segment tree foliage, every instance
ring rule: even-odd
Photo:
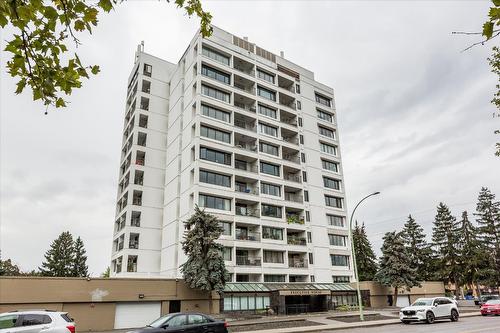
[[[88,269],[86,263],[87,258],[83,242],[79,236],[74,242],[72,234],[68,231],[65,231],[58,236],[51,244],[49,249],[45,254],[45,259],[39,269],[41,276],[64,277],[84,277],[88,276]]]
[[[110,267],[108,266],[103,273],[101,273],[100,277],[103,278],[110,278],[111,272]]]
[[[27,85],[32,91],[33,100],[41,100],[45,106],[52,105],[56,107],[64,107],[67,103],[64,96],[70,95],[73,90],[82,86],[82,80],[98,73],[100,69],[97,65],[84,65],[76,53],[70,55],[68,48],[69,43],[80,44],[77,34],[82,33],[92,33],[93,29],[98,23],[100,13],[108,13],[124,0],[97,0],[92,2],[81,0],[1,0],[0,5],[0,27],[4,28],[9,24],[14,28],[15,32],[12,39],[8,41],[5,51],[12,53],[12,57],[7,63],[7,68],[10,75],[19,79],[17,85],[16,94],[21,93]],[[188,16],[197,15],[201,21],[201,34],[208,37],[211,33],[211,14],[202,9],[201,0],[175,0],[175,4],[180,8],[184,8]]]
[[[88,277],[88,267],[86,263],[87,259],[86,252],[83,241],[78,236],[74,243],[74,254],[73,271],[72,276],[77,277]]]
[[[216,291],[221,293],[229,276],[222,256],[223,246],[215,241],[222,235],[223,229],[220,225],[216,217],[207,213],[196,205],[194,213],[185,223],[187,231],[182,242],[182,247],[187,257],[186,262],[180,266],[185,281],[190,288],[206,291]]]
[[[9,259],[3,260],[0,259],[0,276],[17,276],[22,275],[20,268]]]
[[[452,216],[448,207],[444,203],[440,202],[437,208],[437,213],[434,222],[432,238],[433,245],[439,258],[439,265],[438,276],[445,282],[459,283],[460,267],[457,254],[458,234],[458,225],[454,216]]]
[[[383,238],[383,245],[381,249],[382,255],[380,262],[380,268],[375,276],[375,280],[386,286],[390,286],[394,288],[394,304],[396,304],[397,300],[398,289],[404,288],[408,290],[415,286],[421,286],[416,276],[416,270],[409,265],[407,250],[404,245],[404,241],[400,233],[394,232],[387,232]]]
[[[356,256],[356,262],[358,273],[358,280],[363,281],[369,281],[373,279],[377,271],[377,266],[376,257],[371,244],[368,239],[364,223],[360,226],[356,223],[353,233],[353,243]]]
[[[489,276],[489,283],[493,285],[500,286],[500,202],[495,201],[495,195],[488,188],[483,187],[479,193],[475,216],[478,224],[478,230],[479,238],[485,246],[485,250],[490,260],[490,264],[491,270]]]
[[[401,234],[407,251],[409,264],[416,272],[416,276],[419,281],[423,281],[430,280],[432,276],[431,262],[432,258],[432,250],[427,243],[423,228],[419,225],[411,215],[409,215]]]

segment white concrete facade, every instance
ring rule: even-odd
[[[346,218],[345,197],[333,89],[315,81],[313,73],[240,38],[215,27],[211,38],[194,37],[177,65],[144,53],[140,46],[130,78],[124,134],[112,259],[112,275],[137,277],[158,276],[169,278],[181,277],[179,266],[186,260],[180,244],[184,233],[183,221],[189,218],[196,204],[224,221],[225,232],[220,241],[225,247],[224,257],[233,282],[347,282],[353,278]]]

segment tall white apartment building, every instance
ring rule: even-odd
[[[146,53],[139,46],[128,85],[111,267],[113,276],[182,278],[179,267],[186,259],[181,246],[185,229],[183,222],[189,218],[197,204],[218,218],[225,230],[219,241],[224,247],[223,255],[233,282],[275,282],[342,283],[354,280],[346,220],[345,195],[333,89],[315,81],[313,73],[248,41],[214,27],[213,36],[204,39],[197,33],[176,65]]]

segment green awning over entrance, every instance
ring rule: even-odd
[[[226,293],[234,293],[239,292],[243,293],[254,292],[265,292],[289,290],[319,290],[342,291],[355,291],[349,284],[317,283],[261,283],[241,282],[236,283],[226,283],[224,291]]]

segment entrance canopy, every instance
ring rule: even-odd
[[[226,283],[224,291],[226,293],[235,293],[242,292],[240,293],[263,292],[273,292],[278,291],[280,295],[327,295],[337,291],[354,291],[354,289],[348,284],[318,283],[261,283],[240,282],[236,283]]]

